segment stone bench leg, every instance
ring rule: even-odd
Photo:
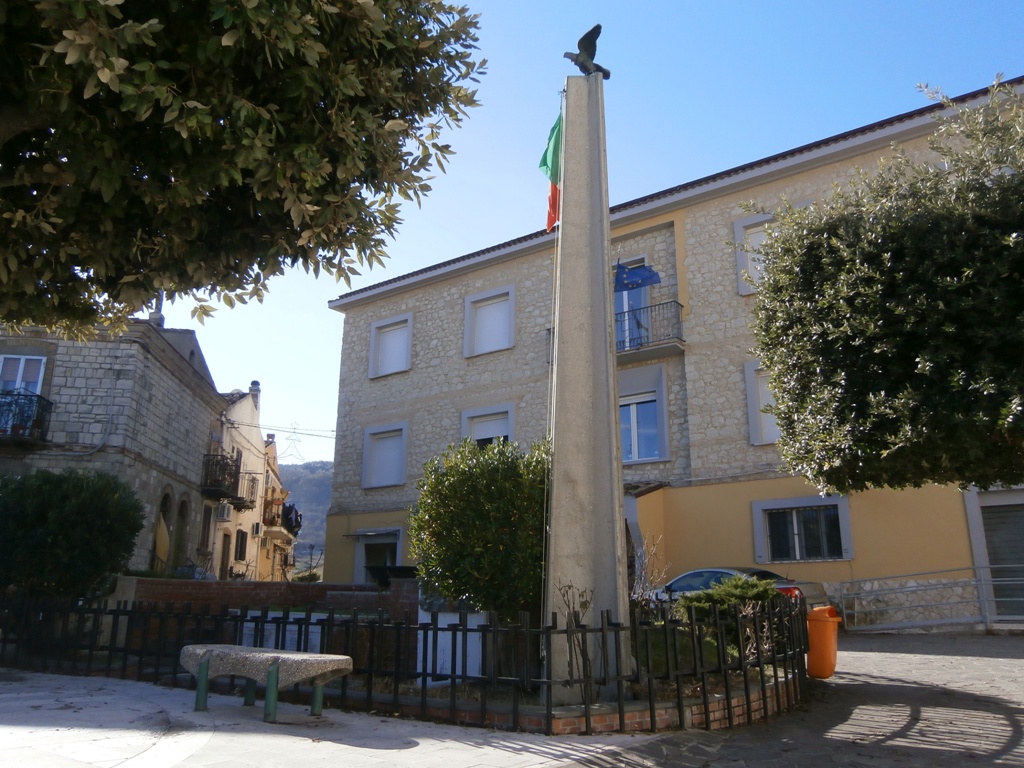
[[[201,659],[198,670],[196,693],[194,710],[198,712],[203,711],[207,711],[209,678],[209,669],[210,659],[208,654]]]
[[[245,683],[244,692],[243,706],[254,706],[255,702],[257,685],[256,680],[251,678],[247,678]]]
[[[268,671],[265,693],[264,722],[269,723],[275,723],[277,718],[278,689],[279,671],[279,661],[275,660],[271,665]]]
[[[310,710],[310,716],[318,716],[322,715],[324,692],[324,685],[320,684],[314,684],[312,692]]]

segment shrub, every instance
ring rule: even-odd
[[[0,540],[4,545],[0,551],[0,585],[13,585],[32,594],[55,597],[84,597],[100,587],[108,576],[125,570],[134,549],[136,537],[143,527],[143,505],[128,486],[111,474],[70,470],[59,473],[41,470],[22,476],[0,477]]]
[[[551,451],[547,443],[535,443],[525,455],[514,443],[500,439],[482,448],[467,438],[427,464],[419,485],[420,497],[410,516],[409,529],[412,556],[419,561],[418,573],[423,582],[443,597],[456,602],[465,601],[480,609],[497,611],[503,619],[513,619],[519,610],[535,610],[540,606],[543,572],[544,519]]]
[[[709,589],[683,595],[675,604],[674,611],[677,615],[684,613],[687,607],[693,606],[699,609],[709,610],[714,607],[724,610],[733,605],[748,606],[753,603],[769,601],[779,595],[773,581],[761,579],[751,578],[737,574],[729,577]]]

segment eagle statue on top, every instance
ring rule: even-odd
[[[565,52],[563,56],[573,62],[585,76],[600,72],[604,80],[610,79],[610,71],[595,62],[597,40],[602,30],[601,24],[597,24],[578,40],[578,53]]]

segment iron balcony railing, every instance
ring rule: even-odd
[[[622,312],[616,313],[614,321],[615,327],[616,349],[619,353],[667,342],[683,342],[681,313],[682,305],[674,300],[660,304],[641,307]]]
[[[240,476],[237,493],[227,499],[236,509],[251,509],[255,508],[257,500],[259,485],[259,477],[256,473],[250,472],[243,472]]]
[[[22,390],[18,391],[0,393],[0,440],[13,440],[41,442],[46,440],[53,403],[40,395]]]
[[[204,496],[215,499],[228,499],[238,495],[241,466],[240,459],[222,454],[204,454],[201,490]]]
[[[669,301],[661,304],[646,306],[618,313],[614,317],[616,352],[620,354],[632,353],[641,350],[663,345],[676,345],[681,352],[683,342],[681,313],[683,305],[675,301]],[[547,328],[548,364],[554,361],[554,328]]]

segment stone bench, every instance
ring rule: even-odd
[[[236,645],[198,644],[183,647],[180,656],[180,664],[197,678],[195,711],[207,711],[209,680],[224,675],[233,675],[246,678],[244,705],[254,706],[257,682],[265,686],[264,722],[276,723],[278,689],[309,680],[313,686],[310,715],[322,715],[324,685],[329,681],[352,672],[353,661],[349,656],[254,648]]]

